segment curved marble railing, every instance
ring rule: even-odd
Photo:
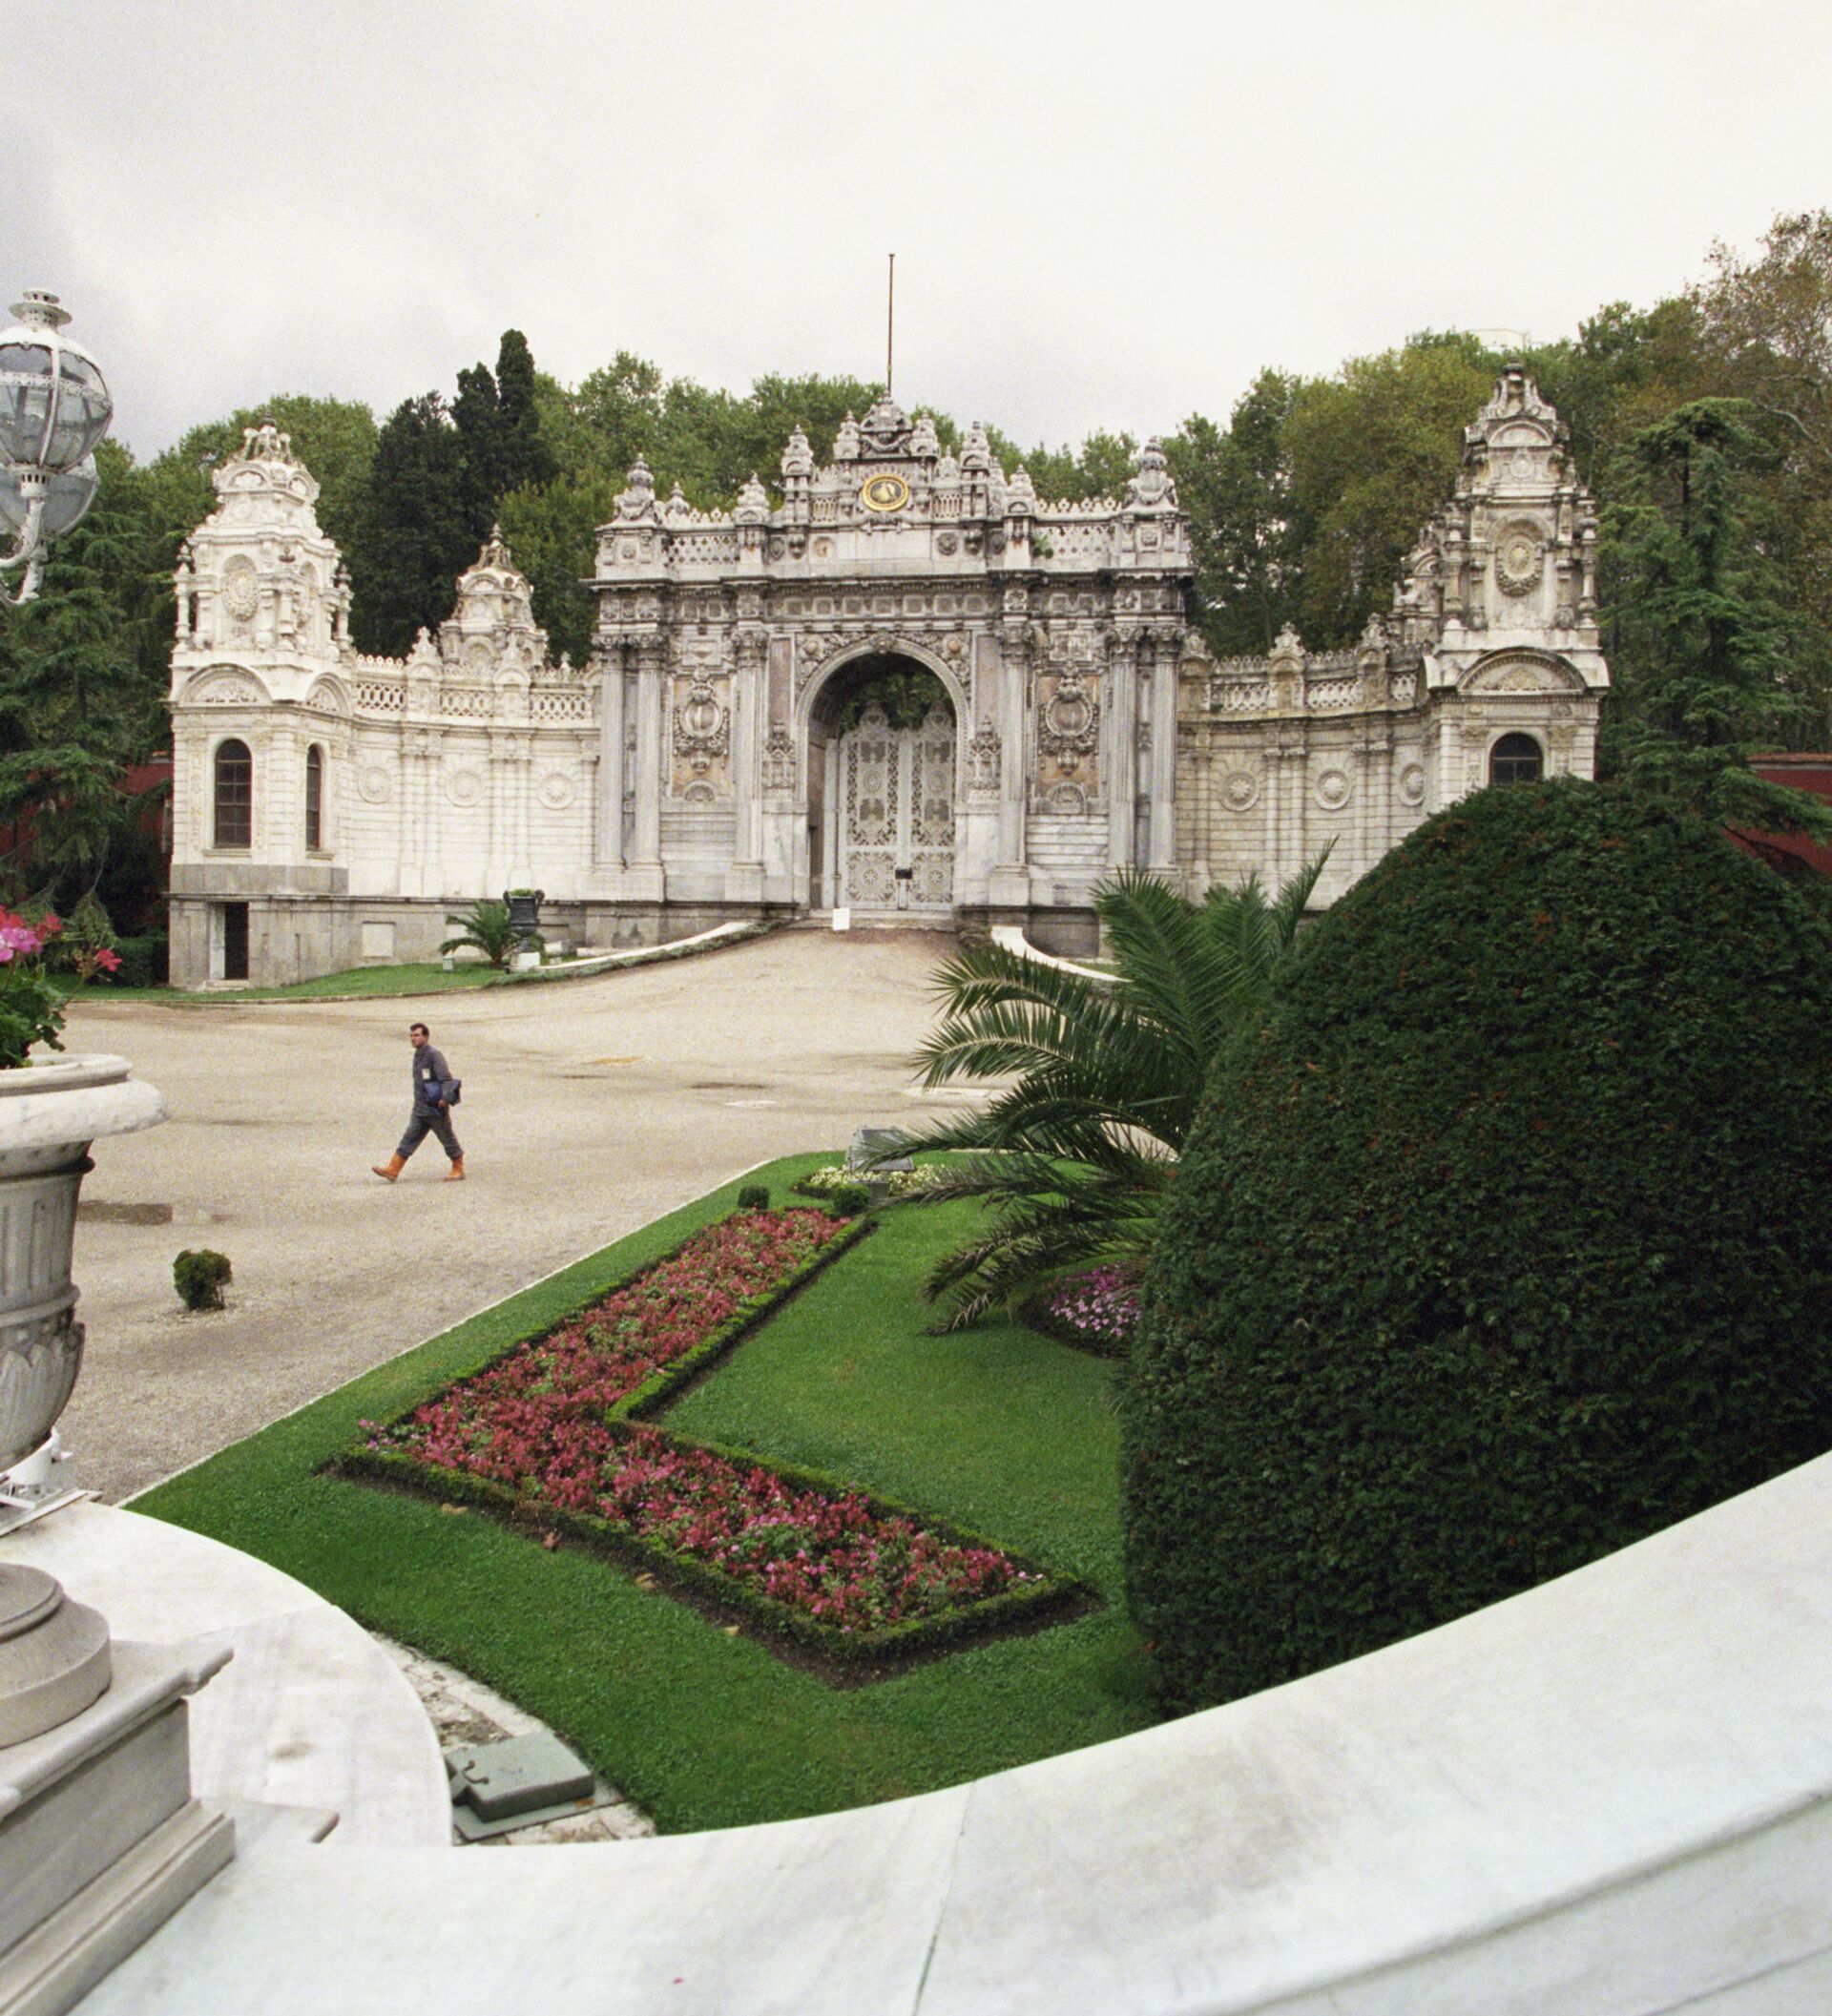
[[[452,2016],[510,2006],[832,2016],[1280,2011],[1285,2016],[1609,2016],[1663,2011],[1805,2016],[1832,2005],[1832,1456],[1559,1581],[1368,1657],[1177,1723],[920,1798],[781,1825],[613,1844],[495,1852],[331,1843],[246,1853],[88,1999],[87,2016],[177,2016],[206,2006]]]

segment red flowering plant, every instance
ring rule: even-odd
[[[60,1050],[66,1000],[46,970],[44,949],[62,929],[61,920],[50,912],[31,919],[0,906],[0,1069],[24,1065],[32,1047],[39,1042]]]
[[[777,1623],[843,1640],[903,1632],[1002,1597],[1025,1604],[1071,1586],[973,1536],[950,1531],[836,1481],[766,1464],[743,1452],[693,1444],[632,1418],[671,1396],[712,1343],[735,1338],[815,1265],[863,1234],[864,1224],[798,1209],[739,1213],[693,1236],[682,1246],[544,1337],[528,1341],[387,1426],[370,1424],[353,1465],[448,1493],[467,1493],[542,1524],[633,1547],[700,1592],[760,1608]]]

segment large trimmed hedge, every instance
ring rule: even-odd
[[[1130,1596],[1173,1710],[1226,1700],[1371,1650],[1576,1568],[1832,1446],[1832,937],[1781,881],[1698,821],[1589,784],[1491,788],[1426,822],[1316,925],[1276,997],[1269,1021],[1223,1058],[1167,1209],[1126,1399],[1125,1490]]]

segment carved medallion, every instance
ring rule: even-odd
[[[1343,770],[1331,768],[1322,772],[1316,779],[1315,790],[1319,803],[1327,810],[1340,809],[1347,803],[1351,789],[1348,777]]]
[[[1245,812],[1257,802],[1260,787],[1258,773],[1246,770],[1238,770],[1229,774],[1223,782],[1222,793],[1225,804],[1236,813]]]
[[[221,593],[224,609],[231,617],[244,623],[254,615],[258,605],[259,592],[257,573],[253,562],[239,556],[230,561],[223,573]]]
[[[1505,594],[1519,597],[1539,586],[1543,568],[1543,549],[1537,530],[1530,525],[1518,524],[1506,528],[1497,544],[1495,557],[1496,583]]]
[[[1413,763],[1405,766],[1402,771],[1399,783],[1399,795],[1403,803],[1408,806],[1417,806],[1424,801],[1426,783],[1426,773],[1421,765]]]
[[[378,766],[372,766],[362,771],[359,780],[359,792],[365,802],[378,805],[386,803],[392,799],[394,786],[392,776],[388,771]]]
[[[572,804],[575,795],[574,781],[568,774],[558,771],[551,771],[542,778],[537,787],[537,793],[540,802],[550,809],[562,809]]]
[[[453,770],[446,779],[446,794],[453,804],[462,808],[472,807],[479,803],[484,794],[483,779],[475,769],[467,767]],[[365,775],[364,793],[366,799],[369,795]]]

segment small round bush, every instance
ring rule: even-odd
[[[736,1209],[742,1211],[767,1211],[770,1207],[770,1192],[767,1185],[760,1183],[747,1183],[740,1187],[737,1195]]]
[[[232,1279],[232,1264],[224,1254],[208,1249],[193,1250],[180,1251],[174,1263],[174,1278],[177,1290],[185,1306],[194,1311],[220,1310],[224,1306],[222,1287]]]
[[[864,1184],[838,1184],[827,1194],[828,1216],[838,1218],[850,1218],[861,1215],[871,1207],[871,1194]]]
[[[1603,787],[1567,781],[1491,788],[1426,821],[1311,929],[1266,1018],[1222,1058],[1166,1211],[1125,1399],[1125,1488],[1129,1593],[1172,1710],[1223,1701],[1366,1652],[1568,1571],[1821,1453],[1832,1443],[1832,937],[1791,889],[1704,822]]]

